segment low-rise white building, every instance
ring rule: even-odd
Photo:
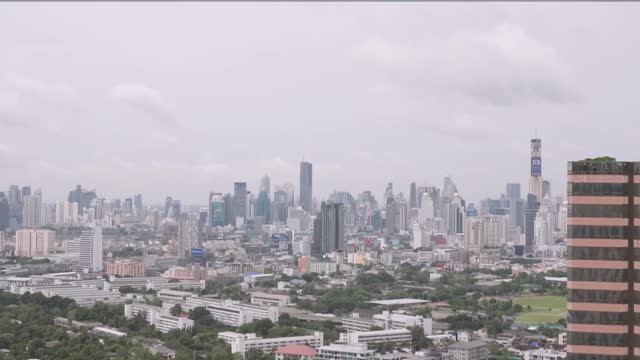
[[[199,297],[189,297],[185,302],[184,309],[189,310],[201,306],[206,308],[210,311],[212,318],[226,325],[235,326],[239,326],[260,319],[268,319],[277,324],[279,316],[279,311],[278,307],[252,304],[245,304],[229,300],[221,300]]]
[[[316,356],[316,360],[373,360],[376,352],[368,349],[367,344],[337,344],[333,344],[319,347]]]
[[[127,319],[131,318],[142,312],[146,314],[146,319],[149,324],[154,326],[161,332],[166,333],[174,329],[187,330],[193,327],[194,321],[190,319],[171,315],[164,308],[143,304],[134,303],[132,304],[125,304],[124,310],[124,314]]]
[[[283,294],[276,294],[261,292],[251,292],[251,303],[253,304],[275,306],[285,306],[289,305],[290,300],[289,295]]]
[[[387,342],[400,344],[403,343],[410,343],[412,338],[411,331],[404,329],[394,329],[390,330],[383,330],[362,332],[340,333],[340,342],[349,344],[366,343],[364,344],[383,343]]]
[[[432,319],[414,315],[408,315],[400,313],[385,311],[383,313],[373,315],[373,319],[382,327],[388,330],[391,329],[404,329],[410,327],[423,327],[425,335],[430,335],[433,333],[432,324]]]
[[[550,349],[539,349],[535,350],[529,350],[524,352],[524,360],[561,360],[566,359],[568,353]]]
[[[316,332],[312,335],[274,338],[262,338],[258,337],[254,334],[244,334],[233,332],[219,332],[218,337],[231,346],[232,353],[239,353],[243,354],[252,349],[257,349],[266,353],[270,353],[275,350],[284,346],[291,345],[305,345],[316,348],[323,344],[323,332]]]

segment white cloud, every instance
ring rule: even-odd
[[[0,144],[0,167],[5,169],[18,167],[20,164],[15,155],[6,145]]]
[[[510,106],[533,101],[558,104],[578,101],[578,95],[571,85],[569,68],[553,47],[538,40],[523,28],[512,24],[503,24],[495,27],[491,31],[467,30],[456,31],[444,38],[423,39],[419,42],[397,42],[379,39],[367,40],[353,50],[353,56],[356,61],[372,65],[379,70],[384,70],[403,82],[414,91],[423,88],[433,95],[439,95],[446,93],[470,97],[485,103],[501,106]]]
[[[290,164],[290,163],[278,156],[272,158],[261,161],[260,166],[263,170],[289,170],[293,169],[293,165]]]
[[[172,123],[174,120],[174,115],[169,105],[158,90],[143,84],[135,83],[121,83],[113,87],[110,92],[110,96],[115,100],[124,103],[149,115],[155,120],[165,123]]]
[[[229,170],[229,166],[223,163],[208,162],[204,163],[201,163],[193,166],[194,169],[201,172],[208,174],[215,174],[217,175],[225,173]]]

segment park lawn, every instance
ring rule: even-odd
[[[526,323],[536,323],[547,324],[556,323],[558,320],[566,318],[566,297],[558,296],[532,296],[513,300],[514,303],[522,305],[525,309],[524,311],[516,316],[516,321]],[[531,306],[531,310],[527,310],[527,306]]]

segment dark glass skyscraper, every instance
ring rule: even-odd
[[[308,162],[300,162],[300,206],[306,211],[311,212],[312,208],[312,164]]]
[[[410,209],[412,209],[419,208],[418,203],[418,196],[417,186],[415,182],[410,183],[409,203]]]
[[[635,224],[636,218],[640,218],[640,162],[593,161],[568,162],[567,264],[568,280],[568,318],[567,325],[568,331],[567,360],[618,360],[637,359],[640,354],[640,313],[637,275],[640,253],[639,227]]]
[[[8,200],[6,197],[4,192],[0,192],[0,231],[4,230],[5,228],[9,227],[10,215],[10,208]]]
[[[237,226],[243,225],[246,221],[247,215],[247,187],[246,182],[235,182],[234,185],[233,206],[235,218],[231,221]],[[242,218],[242,223],[236,223],[237,218]]]
[[[343,251],[345,243],[345,219],[343,203],[321,202],[321,211],[314,224],[314,242],[322,254],[335,251]],[[320,226],[316,230],[315,226]]]

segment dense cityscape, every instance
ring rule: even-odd
[[[568,205],[564,196],[551,196],[551,184],[543,178],[541,138],[530,141],[530,181],[523,190],[520,183],[508,183],[500,197],[483,199],[477,204],[467,202],[451,177],[445,177],[442,186],[412,183],[406,194],[387,183],[383,199],[376,199],[369,189],[355,195],[336,191],[320,201],[314,192],[314,164],[301,161],[298,184],[273,185],[266,173],[255,192],[244,182],[233,183],[234,192],[202,194],[206,206],[191,205],[167,195],[164,204],[146,204],[142,193],[121,199],[107,199],[78,184],[63,201],[50,201],[36,185],[12,185],[0,195],[0,243],[3,252],[1,285],[4,308],[2,316],[3,326],[21,329],[32,336],[37,323],[42,332],[25,343],[20,331],[0,334],[0,352],[14,358],[82,358],[73,345],[110,358],[234,358],[240,356],[250,359],[397,359],[480,360],[490,358],[558,359],[567,357],[566,296]]]
[[[640,29],[640,3],[414,2],[12,2],[0,3],[0,360],[640,360],[640,164],[635,133],[640,50],[629,42]]]

